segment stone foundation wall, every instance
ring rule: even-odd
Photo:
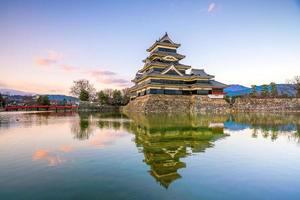
[[[253,98],[237,98],[234,104],[230,106],[224,99],[212,99],[207,96],[191,95],[193,96],[175,95],[148,95],[139,97],[134,100],[129,102],[129,104],[121,109],[126,112],[151,113],[190,113],[194,114],[201,113],[218,113],[241,112],[300,112],[300,98],[267,98],[263,99]]]
[[[230,106],[228,102],[227,102],[223,99],[214,99],[210,98],[207,96],[202,96],[194,95],[196,96],[191,96],[191,103],[190,112],[193,113],[225,113],[230,112]]]
[[[79,111],[85,111],[89,112],[89,111],[106,112],[112,112],[119,111],[119,106],[102,105],[98,103],[94,103],[81,101],[78,108]]]
[[[139,97],[134,100],[129,102],[129,104],[122,109],[126,112],[152,113],[191,113],[212,112],[225,112],[229,111],[229,104],[223,99],[210,99],[209,97],[205,96],[194,95],[190,96],[178,95],[149,95]]]
[[[300,112],[300,98],[266,98],[262,99],[256,98],[237,98],[234,103],[232,107],[232,111],[235,112]]]

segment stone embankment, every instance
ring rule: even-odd
[[[300,112],[300,98],[237,98],[234,103],[231,109],[234,112]]]
[[[90,111],[105,112],[112,112],[119,111],[120,107],[119,106],[103,105],[102,105],[98,103],[85,102],[81,101],[78,108],[79,111],[85,111],[83,112],[88,111],[86,112]]]
[[[207,96],[200,96],[196,95],[188,96],[164,95],[148,95],[139,97],[132,101],[130,101],[128,105],[122,108],[124,112],[152,113],[218,113],[243,112],[300,112],[300,98],[266,98],[262,99],[256,98],[240,98],[236,99],[234,103],[230,104],[223,99],[212,99]]]
[[[129,102],[127,106],[123,107],[123,111],[126,112],[152,113],[191,113],[214,112],[229,112],[231,106],[223,99],[211,99],[206,96],[194,96],[160,95],[148,95],[139,97],[134,100]]]

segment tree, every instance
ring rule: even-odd
[[[276,83],[272,82],[270,83],[271,93],[272,98],[273,97],[277,97],[278,96],[278,92]]]
[[[37,100],[37,104],[40,105],[50,105],[50,103],[49,99],[47,95],[40,95],[42,96],[38,96]]]
[[[86,93],[88,94],[89,98],[88,100],[92,100],[94,98],[95,94],[95,89],[92,84],[90,84],[88,80],[82,79],[76,81],[75,82],[74,80],[73,85],[70,90],[70,93],[75,96],[80,98],[80,95],[86,95]]]
[[[300,75],[296,76],[291,80],[288,81],[289,84],[292,84],[294,89],[295,89],[296,93],[296,97],[300,97],[300,76],[298,76]]]
[[[64,107],[67,103],[67,101],[65,97],[62,102],[62,104]]]
[[[112,99],[112,105],[121,105],[122,103],[122,95],[120,90],[113,90]]]
[[[262,85],[261,95],[264,97],[268,96],[269,92],[268,85],[264,84],[265,85]]]
[[[3,97],[1,93],[0,94],[0,107],[5,107],[6,101],[5,103],[5,99]]]
[[[128,88],[124,88],[122,91],[123,98],[122,105],[127,105],[129,103],[130,99],[130,89]]]
[[[42,96],[38,96],[37,100],[36,101],[38,105],[42,105]]]
[[[102,90],[97,93],[97,98],[100,103],[100,104],[105,105],[109,103],[109,95],[103,91]]]
[[[50,105],[49,97],[46,95],[44,96],[43,97],[43,105]]]
[[[251,96],[256,97],[257,95],[256,85],[251,85]]]
[[[90,97],[90,94],[87,90],[83,89],[80,91],[79,98],[81,101],[89,101]]]
[[[106,89],[105,88],[104,93],[108,95],[109,98],[112,98],[113,94],[113,89]]]

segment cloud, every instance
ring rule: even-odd
[[[60,146],[59,150],[66,153],[73,151],[73,150],[72,146],[67,145],[64,145]]]
[[[47,56],[45,57],[40,57],[35,60],[35,63],[40,66],[48,66],[56,63],[63,58],[63,55],[62,54],[55,51],[48,51]]]
[[[122,132],[114,132],[116,131],[103,130],[102,132],[97,134],[90,139],[89,144],[96,147],[100,148],[114,144],[117,139],[123,137],[127,135]]]
[[[60,64],[60,69],[66,72],[72,72],[77,70],[77,68],[73,66],[65,64],[61,65]]]
[[[216,8],[216,4],[213,2],[209,4],[208,7],[207,12],[209,13],[213,12]]]
[[[5,83],[1,81],[0,82],[0,87],[7,87],[9,86]]]
[[[32,159],[35,161],[39,160],[43,160],[47,161],[49,167],[50,166],[56,166],[64,162],[64,160],[62,160],[59,156],[49,152],[50,151],[48,151],[44,149],[39,149],[33,154]]]
[[[112,76],[116,75],[116,73],[111,71],[107,71],[97,70],[92,70],[88,72],[90,73],[90,74],[95,77],[100,76]]]
[[[91,77],[95,78],[98,83],[106,84],[109,85],[113,85],[119,87],[127,87],[131,84],[130,83],[127,79],[120,78],[117,73],[111,71],[97,70],[91,70],[87,72]]]

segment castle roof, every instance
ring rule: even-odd
[[[178,54],[180,53],[166,52],[160,51],[156,51],[151,53],[150,53],[149,57],[146,57],[149,59],[154,56],[158,56],[162,57],[167,56],[171,56],[176,58],[180,60],[186,57],[184,56],[186,55]]]
[[[167,33],[167,31],[164,36],[158,40],[156,40],[154,44],[146,50],[149,52],[152,51],[155,47],[159,45],[164,46],[177,48],[180,47],[180,44],[174,43],[170,38]]]
[[[207,74],[204,70],[205,69],[191,69],[190,75],[192,76],[196,76],[205,77],[212,78],[215,76]]]

